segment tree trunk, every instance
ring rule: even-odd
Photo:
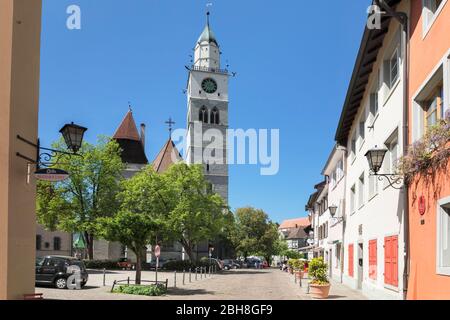
[[[94,250],[93,246],[94,242],[94,238],[93,234],[88,234],[88,252],[89,260],[93,260],[94,258]]]
[[[142,263],[142,250],[137,249],[135,253],[136,255],[136,272],[135,283],[136,285],[140,285],[141,283]]]
[[[182,240],[181,243],[186,253],[189,257],[190,261],[194,262],[195,261],[196,261],[193,256],[192,247],[190,244],[185,241]]]

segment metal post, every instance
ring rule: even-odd
[[[130,285],[130,277],[128,277],[127,280],[127,285]]]
[[[191,283],[191,278],[192,270],[190,267],[189,272],[189,283]]]
[[[198,269],[196,266],[195,271],[195,279],[197,282]]]
[[[296,285],[297,283],[297,275],[294,271],[294,278],[295,280],[294,281]]]
[[[175,270],[174,275],[174,287],[176,288],[177,273]]]
[[[103,286],[106,286],[106,268],[104,268],[103,271]]]
[[[183,274],[182,283],[184,287],[185,284],[185,270],[183,270]]]

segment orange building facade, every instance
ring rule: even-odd
[[[410,16],[410,51],[409,96],[409,141],[412,146],[420,141],[429,128],[448,116],[450,108],[450,0],[412,0]],[[447,157],[446,165],[434,169],[427,174],[417,175],[411,182],[409,188],[409,244],[410,264],[408,294],[408,299],[450,299],[450,162]]]

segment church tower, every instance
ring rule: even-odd
[[[226,69],[221,69],[221,63],[220,58],[221,54],[218,42],[210,26],[210,14],[208,11],[206,25],[195,46],[193,65],[189,67],[189,75],[187,91],[188,114],[187,118],[188,124],[186,160],[188,164],[203,164],[206,177],[212,186],[212,191],[218,193],[228,204],[228,175],[227,152],[228,106],[228,86],[229,74]]]

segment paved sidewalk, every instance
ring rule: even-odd
[[[168,295],[161,297],[152,297],[116,294],[109,293],[114,280],[134,279],[134,271],[108,271],[106,275],[106,282],[107,286],[103,286],[103,275],[101,271],[91,271],[87,287],[82,290],[62,290],[46,287],[36,287],[36,293],[44,293],[44,299],[69,300],[311,300],[310,296],[306,294],[307,280],[302,280],[303,288],[300,288],[299,283],[295,283],[294,276],[276,269],[263,270],[243,269],[224,272],[200,279],[199,274],[196,282],[194,273],[191,277],[191,283],[189,283],[189,275],[185,274],[185,285],[182,284],[182,273],[177,273],[177,288],[174,287],[174,273],[158,272],[158,280],[169,279],[169,290]],[[359,300],[365,298],[355,291],[334,282],[332,286],[330,299],[350,299]],[[155,280],[155,272],[143,272],[142,276],[143,280]]]

